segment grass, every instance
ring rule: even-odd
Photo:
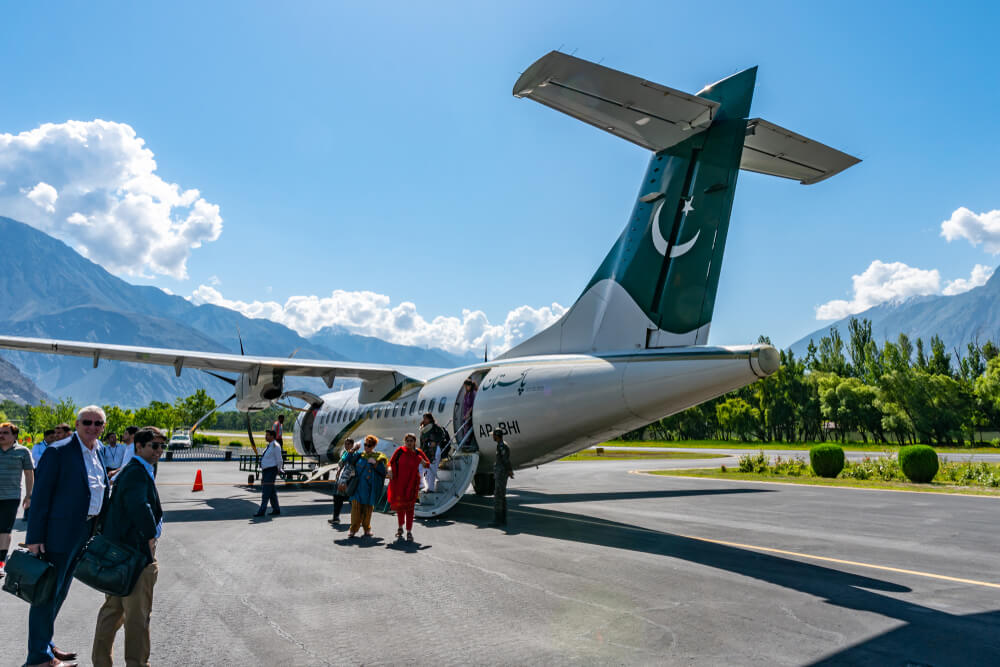
[[[786,443],[772,442],[772,443],[713,440],[671,441],[632,441],[612,440],[604,443],[600,446],[639,448],[649,447],[666,448],[714,448],[755,450],[807,451],[813,446],[819,444],[838,444],[848,451],[896,452],[901,446],[893,444],[838,443],[829,441],[825,443],[814,442]],[[985,445],[976,447],[933,447],[939,453],[989,453],[1000,454],[1000,448]]]
[[[875,480],[862,480],[854,479],[784,476],[756,473],[743,473],[732,471],[722,472],[718,469],[667,470],[649,471],[649,474],[695,478],[718,479],[748,481],[788,483],[806,485],[913,491],[966,495],[1000,496],[1000,489],[981,487],[974,487],[936,482],[921,484]]]
[[[725,458],[725,455],[693,452],[654,452],[638,450],[605,450],[603,454],[597,454],[596,449],[588,449],[565,457],[559,460],[566,461],[617,460],[671,459],[696,459]]]

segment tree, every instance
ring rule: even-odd
[[[124,409],[116,405],[103,405],[106,416],[106,421],[104,433],[114,433],[119,434],[123,433],[126,427],[134,424],[134,413],[130,410]]]
[[[743,442],[747,441],[755,429],[756,423],[759,418],[759,410],[753,408],[741,398],[730,398],[715,407],[719,424],[724,433],[732,433],[738,435]]]
[[[195,393],[185,398],[176,400],[174,406],[179,424],[185,428],[189,428],[205,415],[215,409],[217,402],[203,389],[198,389]],[[202,429],[210,427],[215,423],[216,415],[212,414],[201,425]]]
[[[134,416],[135,425],[140,427],[147,426],[155,426],[159,428],[171,431],[181,423],[177,413],[172,405],[168,403],[157,401],[153,401],[147,406],[136,410]]]

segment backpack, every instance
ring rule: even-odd
[[[337,481],[337,494],[341,496],[349,496],[353,495],[357,488],[359,482],[359,478],[356,467],[355,462],[348,460],[340,474]]]

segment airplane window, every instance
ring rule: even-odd
[[[397,403],[394,403],[392,407],[392,417],[396,417],[398,412],[398,407],[399,407]]]
[[[426,401],[427,400],[421,400],[419,405],[418,412],[423,413]]]
[[[446,404],[446,397],[441,397],[440,400],[438,409],[439,413],[444,412]]]
[[[410,415],[412,416],[414,412],[417,405],[417,401],[412,401],[414,402],[410,403],[409,414]]]

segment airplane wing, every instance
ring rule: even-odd
[[[0,348],[6,349],[92,358],[95,369],[100,359],[140,363],[173,366],[178,377],[184,367],[254,375],[272,371],[288,376],[306,376],[323,378],[329,388],[337,377],[356,378],[370,382],[391,381],[396,383],[404,378],[421,382],[447,371],[442,369],[353,362],[255,356],[195,351],[46,339],[0,336]]]

